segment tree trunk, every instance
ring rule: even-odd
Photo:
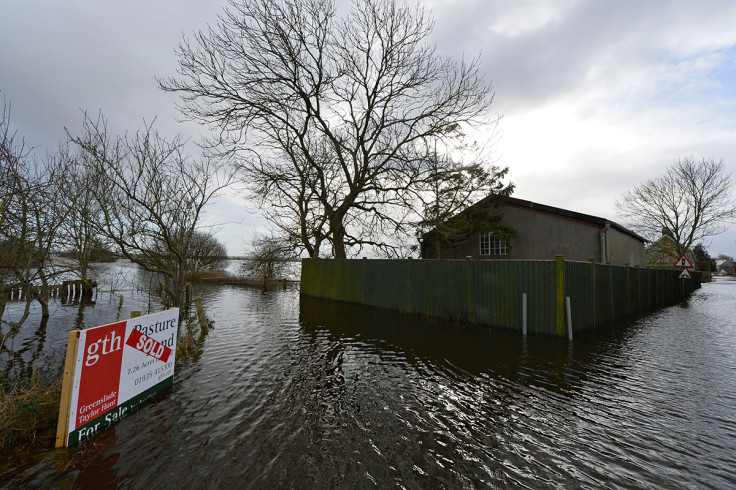
[[[333,229],[333,239],[334,255],[336,259],[346,259],[345,245],[344,240],[345,234],[344,230],[341,225],[339,228]]]
[[[321,245],[321,238],[315,238],[315,243],[310,252],[310,258],[319,258],[320,249]]]
[[[0,319],[3,317],[6,305],[8,300],[8,296],[10,291],[9,287],[5,283],[0,283]],[[2,330],[0,327],[0,332]],[[1,323],[0,326],[1,328]]]
[[[48,306],[49,291],[48,280],[46,275],[41,268],[39,269],[39,273],[42,283],[40,291],[34,289],[34,292],[38,301],[41,305],[42,311],[42,318],[47,318],[50,316],[49,305]]]
[[[30,307],[33,300],[32,292],[26,289],[25,300],[25,306],[24,311],[20,319],[16,322],[12,322],[9,330],[0,340],[0,347],[2,347],[7,339],[16,336],[24,322],[26,321],[29,316],[30,312]],[[28,289],[27,285],[23,287]]]
[[[42,309],[42,318],[48,318],[50,315],[48,300],[41,294],[36,298],[40,304]]]
[[[184,310],[188,310],[189,306],[186,302],[185,298],[186,284],[186,270],[185,265],[183,261],[179,261],[177,269],[176,277],[174,286],[175,294],[175,302],[174,307],[180,307]]]

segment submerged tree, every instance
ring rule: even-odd
[[[217,25],[183,42],[178,49],[180,77],[159,81],[162,89],[182,94],[182,112],[187,116],[218,129],[218,140],[211,142],[223,150],[240,153],[239,165],[252,195],[260,200],[270,219],[310,256],[317,257],[325,243],[330,243],[335,257],[344,258],[349,247],[375,246],[388,251],[393,247],[388,237],[410,232],[416,201],[411,199],[425,175],[422,169],[427,156],[421,153],[436,140],[451,140],[494,119],[489,112],[493,96],[492,87],[479,76],[477,59],[468,63],[440,57],[426,41],[434,24],[422,9],[397,4],[394,0],[357,0],[348,16],[339,18],[332,0],[233,0]],[[447,131],[452,126],[464,131]]]
[[[289,260],[295,258],[293,252],[293,248],[289,245],[288,241],[276,236],[258,236],[252,241],[253,251],[248,259],[241,264],[240,272],[246,275],[253,276],[267,280],[283,278],[289,264]]]
[[[211,232],[196,230],[188,237],[177,237],[176,241],[180,243],[183,254],[187,262],[185,266],[185,271],[193,273],[208,270],[218,270],[225,267],[227,258],[227,249]],[[162,256],[167,255],[167,245],[162,241],[160,241],[155,244],[156,249]],[[170,265],[175,268],[175,262]],[[175,261],[176,257],[172,256]]]
[[[99,187],[101,176],[90,160],[90,154],[82,150],[67,138],[58,145],[57,154],[59,172],[54,187],[58,197],[68,208],[68,215],[62,226],[61,232],[63,239],[62,250],[64,256],[73,260],[72,272],[88,285],[93,282],[92,267],[94,263],[114,260],[113,244],[104,235],[102,225],[104,221],[103,209],[94,191]]]
[[[196,254],[194,243],[197,238],[205,206],[233,179],[225,160],[206,155],[195,159],[185,153],[183,142],[179,136],[169,140],[159,134],[150,124],[131,135],[113,137],[108,133],[106,121],[101,117],[94,121],[85,115],[82,135],[72,138],[86,154],[86,161],[97,181],[92,190],[102,215],[101,233],[115,245],[122,255],[146,271],[160,275],[163,279],[162,292],[166,303],[175,306],[184,306],[187,271],[191,270]]]
[[[662,230],[668,230],[673,243],[674,255],[679,256],[689,251],[695,242],[720,234],[736,219],[736,200],[734,196],[732,176],[727,173],[723,161],[710,158],[697,161],[692,158],[679,159],[668,168],[664,175],[644,182],[632,190],[626,192],[616,204],[617,210],[631,228],[653,242],[657,240]]]
[[[227,256],[227,249],[224,244],[217,240],[213,233],[202,231],[196,231],[192,234],[189,246],[189,256],[191,257],[190,270],[194,272],[208,270],[221,270],[226,266]]]
[[[49,317],[49,282],[54,273],[51,263],[51,253],[56,245],[59,229],[66,217],[67,211],[65,206],[59,202],[52,186],[58,177],[58,168],[55,164],[55,155],[50,155],[42,161],[31,158],[30,150],[22,140],[16,140],[16,133],[10,130],[10,108],[5,104],[0,121],[0,245],[2,249],[0,256],[0,321],[9,325],[9,329],[4,335],[0,327],[0,344],[8,337],[16,334],[29,315],[32,302],[37,300],[41,306],[43,317]],[[19,318],[7,321],[2,319],[10,287],[20,288],[25,299],[25,307]]]

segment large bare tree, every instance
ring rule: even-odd
[[[617,210],[630,227],[654,243],[659,238],[663,231],[670,236],[676,256],[689,252],[694,243],[721,233],[736,220],[736,201],[733,190],[734,183],[722,160],[707,158],[696,160],[690,157],[678,160],[668,168],[664,175],[644,182],[632,190],[626,192],[616,203]]]
[[[160,80],[161,88],[181,94],[183,114],[215,129],[217,147],[240,154],[240,165],[252,195],[259,199],[269,218],[296,244],[314,258],[320,255],[320,247],[330,243],[334,257],[345,258],[348,248],[372,245],[386,250],[392,248],[390,236],[406,232],[415,204],[409,193],[426,176],[421,167],[427,156],[421,153],[433,140],[457,138],[470,128],[482,127],[494,119],[489,111],[494,96],[490,85],[478,73],[478,59],[468,62],[441,58],[427,41],[434,23],[422,9],[398,4],[392,0],[356,0],[348,15],[339,17],[333,0],[233,0],[216,25],[185,40],[178,48],[179,77]],[[447,131],[452,126],[464,131]]]

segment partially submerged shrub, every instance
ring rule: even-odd
[[[240,267],[240,273],[243,275],[268,280],[283,278],[289,267],[289,260],[294,258],[293,248],[286,240],[276,237],[257,237],[252,241],[253,251],[249,259],[245,260]]]
[[[19,380],[4,379],[0,384],[0,451],[16,450],[26,447],[36,446],[53,447],[58,419],[61,391],[61,381],[50,384],[42,382],[38,374],[34,372],[29,382],[24,383]]]
[[[196,357],[201,353],[205,340],[210,328],[212,328],[214,321],[206,319],[203,309],[201,305],[201,300],[195,297],[196,311],[195,315],[190,315],[186,320],[184,333],[178,339],[176,347],[176,355],[177,361],[187,359],[190,357]]]

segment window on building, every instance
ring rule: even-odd
[[[506,241],[499,239],[489,232],[480,232],[480,255],[508,255],[509,251]]]

